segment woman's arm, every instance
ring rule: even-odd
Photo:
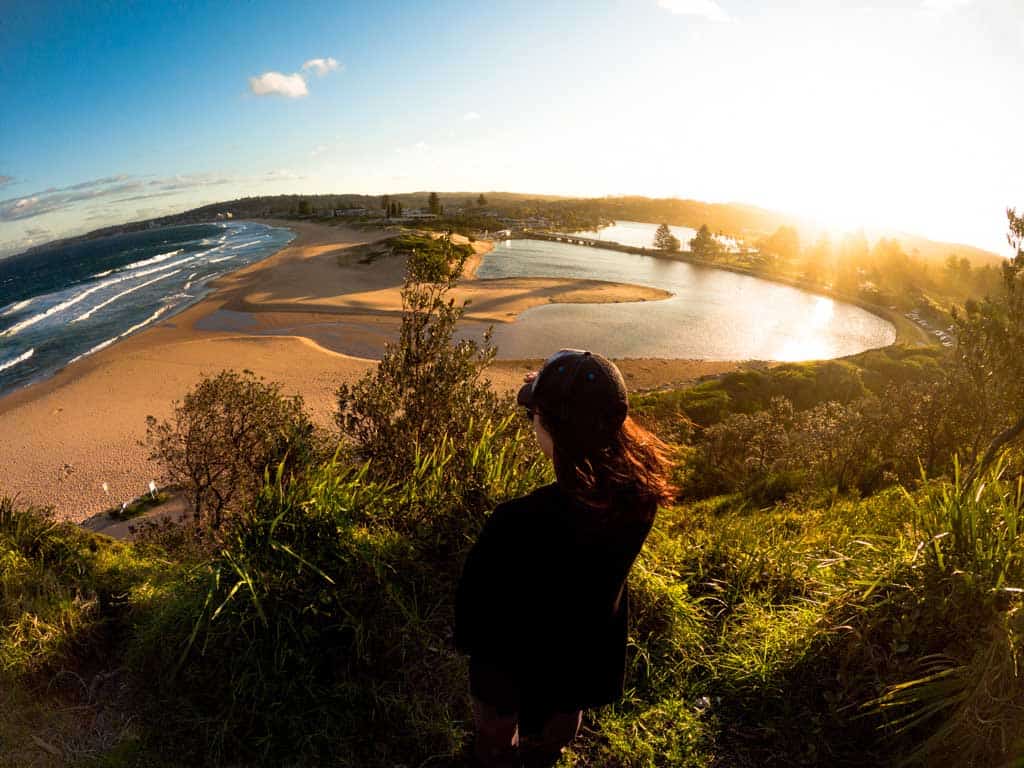
[[[458,650],[470,655],[481,647],[481,637],[486,641],[489,629],[493,626],[496,608],[507,601],[507,584],[509,574],[507,552],[510,544],[509,507],[500,504],[487,519],[475,543],[467,556],[457,588],[455,600],[455,643]]]

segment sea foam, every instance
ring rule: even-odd
[[[34,355],[36,349],[32,348],[16,358],[0,363],[0,371],[2,371],[13,367],[18,364],[28,360]]]
[[[143,288],[168,278],[179,273],[182,270],[175,270],[160,275],[157,277],[127,289],[118,293],[97,305],[81,315],[73,319],[71,322],[76,323],[86,320],[99,310],[107,306],[121,298]]]
[[[28,306],[34,301],[33,297],[25,300],[17,302],[12,305],[2,313],[0,313],[0,317],[7,317],[17,313],[18,312]]]

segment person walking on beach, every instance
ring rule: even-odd
[[[628,608],[626,577],[652,526],[657,506],[672,498],[665,445],[629,418],[626,385],[616,365],[597,353],[563,349],[548,359],[538,373],[528,375],[516,399],[532,422],[542,450],[553,461],[557,482],[494,508],[467,557],[456,594],[455,637],[457,649],[470,656],[470,688],[476,732],[472,758],[478,766],[553,766],[580,729],[583,709],[609,704],[622,697],[625,675]]]

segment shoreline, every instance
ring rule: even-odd
[[[25,503],[54,507],[59,518],[80,521],[142,494],[160,473],[144,446],[146,417],[168,418],[175,400],[180,400],[203,375],[214,375],[222,369],[249,369],[268,380],[280,382],[285,394],[301,394],[315,422],[331,425],[337,385],[357,379],[376,366],[383,343],[399,328],[404,259],[388,256],[368,264],[348,263],[346,251],[390,237],[392,231],[366,231],[317,223],[254,219],[258,223],[289,228],[297,236],[273,254],[212,281],[210,293],[189,307],[64,368],[50,377],[0,397],[0,468],[0,495],[18,496]],[[455,292],[456,301],[471,300],[465,319],[478,323],[512,322],[526,308],[554,301],[622,301],[655,300],[672,295],[657,289],[587,280],[529,279],[475,280],[472,275],[491,243],[477,242],[468,268],[469,278]],[[739,363],[643,360],[622,362],[631,388],[644,389],[685,382],[739,367]],[[529,362],[504,360],[489,371],[493,386],[505,392],[517,388]],[[222,320],[239,306],[247,308],[246,319],[257,324],[243,329],[226,327]],[[353,338],[366,354],[347,354],[331,347],[333,341],[351,345]],[[301,326],[337,326],[334,335]]]
[[[616,246],[608,249],[690,264],[696,266],[726,271],[788,286],[819,296],[854,305],[890,323],[894,327],[895,338],[892,344],[905,344],[909,346],[939,346],[933,337],[899,313],[888,308],[803,279],[769,273],[750,268],[720,263],[694,257],[691,252],[678,251],[673,255],[650,248],[625,245],[611,241],[604,241],[610,246]],[[546,235],[563,236],[570,239],[557,241],[581,247],[603,247],[599,245],[572,242],[573,233],[524,233],[512,239],[534,239],[545,240],[554,238]]]

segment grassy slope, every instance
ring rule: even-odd
[[[993,746],[1005,737],[1008,750],[1021,749],[1024,696],[1004,644],[1020,642],[1021,608],[1014,594],[994,589],[994,565],[961,559],[968,550],[1003,551],[1003,586],[1021,584],[1021,548],[1005,534],[1009,521],[1021,522],[1010,488],[996,485],[972,509],[980,522],[972,538],[929,553],[918,548],[935,527],[950,527],[951,507],[937,488],[925,488],[915,500],[894,489],[871,499],[751,510],[734,498],[717,498],[663,511],[632,577],[631,690],[622,704],[595,713],[564,765],[608,766],[889,765],[939,732],[938,750],[961,749],[963,765],[993,765]],[[177,683],[167,674],[187,644],[206,595],[185,566],[155,552],[117,544],[9,507],[2,521],[4,703],[16,714],[0,723],[5,765],[177,765],[174,755],[246,754],[243,765],[262,754],[232,740],[264,739],[267,727],[245,715],[226,735],[205,718],[238,716],[194,693],[198,685],[245,690],[242,707],[270,707],[288,728],[265,748],[303,749],[315,761],[317,732],[343,738],[362,765],[419,764],[429,755],[455,751],[467,728],[464,664],[446,640],[453,569],[417,561],[415,536],[399,535],[380,518],[358,521],[350,511],[369,502],[386,509],[399,497],[332,481],[325,473],[318,481],[319,524],[346,536],[325,548],[292,538],[287,545],[310,566],[334,575],[335,587],[282,553],[257,555],[259,537],[247,541],[248,567],[278,593],[260,592],[272,631],[265,641],[251,601],[229,588],[231,574],[221,570],[227,618],[220,631],[211,623],[197,637],[207,650],[192,660],[196,671]],[[350,643],[349,670],[315,702],[290,678],[322,652],[315,639],[281,635],[291,605],[316,594],[354,611],[361,639],[341,633],[331,643]],[[895,684],[920,677],[930,654],[945,664],[948,707],[902,734],[888,723],[929,703],[934,685],[883,712],[864,705]],[[376,668],[395,647],[403,649],[405,669]],[[340,590],[345,551],[367,565],[347,572],[350,583]],[[1000,692],[971,690],[975,675],[1000,681]],[[272,652],[297,654],[298,667],[261,655],[263,641]],[[267,511],[286,523],[296,510],[278,500]],[[233,676],[263,666],[261,682]],[[418,486],[426,504],[441,490]],[[360,686],[330,703],[347,682]],[[973,725],[981,713],[992,723],[988,730]],[[307,614],[308,631],[322,625]]]
[[[484,428],[474,445],[441,444],[397,484],[374,480],[366,469],[328,461],[291,486],[270,483],[243,527],[206,553],[166,538],[160,546],[121,544],[0,501],[0,704],[10,715],[0,719],[0,765],[93,766],[304,763],[370,766],[455,764],[469,729],[465,661],[451,648],[452,591],[465,550],[492,506],[547,479],[518,422]],[[892,488],[860,501],[825,493],[760,509],[738,496],[705,499],[663,510],[631,577],[630,687],[623,703],[592,713],[565,766],[733,766],[896,765],[909,756],[926,766],[943,754],[956,765],[993,766],[1024,753],[1024,614],[1018,589],[1024,587],[1024,491],[997,476],[970,490],[935,481],[909,494]],[[932,370],[942,362],[938,351],[892,347],[841,360],[736,372],[686,390],[636,396],[633,410],[672,440],[684,417],[706,427],[729,413],[756,411],[781,394],[803,409],[828,399],[850,400]]]

